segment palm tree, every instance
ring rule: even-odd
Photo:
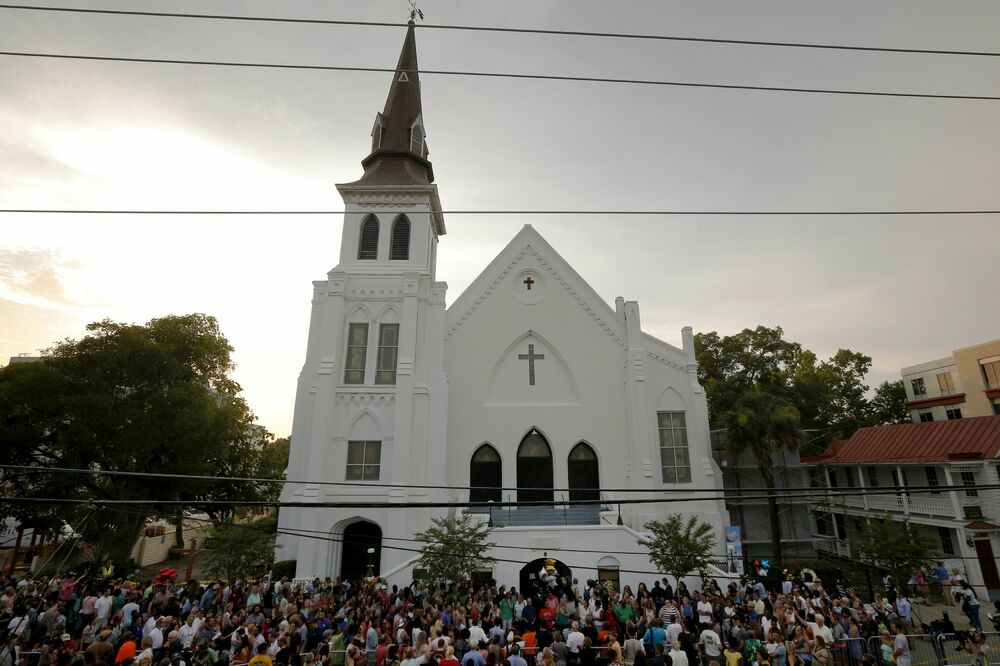
[[[732,458],[745,451],[750,451],[756,459],[767,493],[772,550],[771,555],[778,565],[782,562],[780,526],[776,499],[773,456],[781,450],[796,450],[802,439],[799,412],[793,404],[784,398],[759,389],[752,389],[743,394],[735,403],[732,410],[723,415],[722,419],[727,430],[725,447]]]

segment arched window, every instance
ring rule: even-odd
[[[411,225],[408,219],[405,215],[401,215],[395,221],[392,228],[390,255],[390,260],[408,260],[409,256],[410,234]]]
[[[358,255],[358,260],[376,260],[378,251],[379,221],[374,215],[370,215],[362,222],[360,236]]]
[[[517,473],[518,501],[549,502],[553,501],[553,467],[551,450],[547,441],[537,430],[532,429],[521,442],[517,454]]]
[[[598,461],[595,451],[587,444],[581,441],[571,451],[568,458],[568,466],[569,496],[570,500],[599,500],[599,474]]]
[[[501,501],[502,469],[502,463],[499,453],[489,444],[483,444],[475,452],[470,463],[470,489],[469,501],[474,502]]]

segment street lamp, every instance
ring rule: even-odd
[[[369,579],[374,577],[372,557],[375,552],[375,547],[369,547],[367,550],[368,557],[367,572],[367,576]]]

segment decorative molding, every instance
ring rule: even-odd
[[[395,401],[395,393],[383,393],[355,392],[338,389],[336,396],[336,402],[341,404],[356,405],[391,404]]]
[[[412,207],[422,204],[426,205],[430,204],[430,192],[409,193],[387,192],[382,193],[370,192],[341,192],[345,204],[355,204],[360,206],[379,207],[401,206]],[[345,214],[364,214],[360,211],[346,211]]]
[[[350,300],[397,299],[402,295],[399,291],[391,289],[373,289],[352,289],[347,292],[346,297]]]
[[[654,352],[647,350],[646,352],[646,356],[668,367],[685,372],[688,371],[687,365],[674,361]]]
[[[452,336],[472,314],[486,299],[514,270],[528,254],[533,256],[548,275],[568,293],[571,297],[605,333],[615,341],[622,350],[627,348],[625,341],[582,296],[579,289],[575,288],[544,258],[530,245],[526,245],[508,264],[456,321],[446,334],[446,339]]]

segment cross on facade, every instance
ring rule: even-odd
[[[523,282],[526,286],[528,291],[530,291],[532,286],[535,282],[530,276],[527,276]]]
[[[529,365],[529,385],[535,385],[535,370],[534,363],[535,361],[545,359],[544,354],[535,354],[533,344],[528,344],[528,354],[519,354],[518,356],[519,360],[527,360]]]

